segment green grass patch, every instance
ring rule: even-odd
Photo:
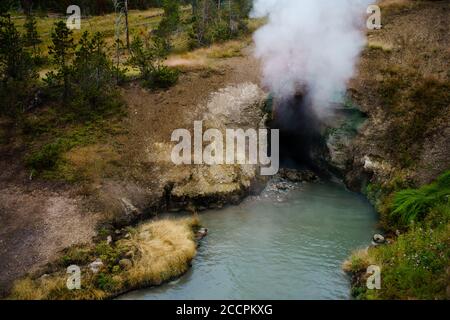
[[[354,274],[352,294],[359,299],[449,299],[447,292],[448,281],[450,274],[449,264],[450,258],[450,171],[447,171],[434,182],[416,189],[408,189],[394,192],[385,205],[388,213],[386,222],[391,229],[400,228],[403,232],[390,244],[371,248],[362,254],[361,251],[355,252],[344,265],[344,270]],[[382,270],[382,290],[367,290],[366,285],[366,267],[372,264],[380,266]]]
[[[408,189],[397,192],[393,197],[391,209],[391,217],[394,223],[404,227],[424,220],[425,216],[436,206],[449,204],[450,190],[450,170],[437,179],[437,181],[429,185],[426,185],[418,189]]]
[[[114,117],[100,118],[96,120],[83,123],[63,123],[59,126],[49,127],[49,130],[53,133],[49,136],[47,130],[43,130],[42,135],[35,135],[36,129],[28,129],[24,132],[29,139],[31,139],[30,146],[31,151],[25,158],[25,163],[28,168],[32,170],[33,175],[48,180],[61,180],[69,182],[75,182],[83,179],[81,172],[76,172],[70,168],[70,166],[64,158],[64,154],[76,147],[86,146],[92,144],[106,142],[107,138],[111,136],[122,132],[120,126],[115,125],[115,121],[121,118],[124,114],[120,112]],[[41,126],[37,125],[38,129]]]
[[[372,252],[376,260],[382,267],[382,290],[378,292],[371,292],[372,298],[393,299],[445,299],[448,280],[447,270],[450,257],[450,230],[448,224],[435,229],[429,229],[423,226],[413,228],[412,230],[398,237],[394,244],[378,248]]]

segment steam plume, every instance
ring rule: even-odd
[[[268,16],[268,23],[259,29],[254,36],[255,46],[255,55],[262,60],[264,84],[278,97],[287,98],[295,94],[298,89],[306,89],[308,97],[316,108],[325,107],[338,93],[342,93],[345,89],[347,81],[352,77],[356,61],[365,43],[363,24],[363,18],[370,0],[254,0],[252,16],[257,17]]]

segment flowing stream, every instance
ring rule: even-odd
[[[376,230],[377,217],[375,211],[363,196],[350,192],[337,182],[299,183],[287,183],[281,192],[269,186],[260,196],[247,198],[241,205],[201,214],[201,221],[209,230],[209,235],[201,241],[197,256],[190,271],[179,279],[161,286],[130,292],[119,299],[176,299],[180,300],[211,299],[350,299],[350,279],[341,269],[342,264],[352,250],[369,245],[371,237]]]

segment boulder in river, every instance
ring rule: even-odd
[[[197,240],[200,240],[207,236],[208,232],[208,229],[206,228],[201,228],[197,231],[196,236]]]
[[[374,245],[378,245],[385,244],[386,242],[386,240],[384,236],[380,234],[376,234],[374,235],[372,240]]]
[[[301,170],[285,168],[281,168],[279,172],[279,176],[283,178],[292,182],[310,182],[318,180],[318,179],[317,175],[313,172],[309,170]]]

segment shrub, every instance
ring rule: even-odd
[[[105,291],[114,291],[119,284],[118,282],[114,280],[113,276],[103,273],[99,273],[97,277],[96,286],[101,289]]]
[[[228,40],[232,38],[233,34],[228,23],[222,20],[217,22],[212,26],[210,33],[211,41],[212,42],[219,42]]]
[[[179,74],[177,70],[172,69],[164,65],[163,61],[167,55],[167,52],[165,42],[161,40],[161,38],[156,37],[152,39],[149,38],[143,39],[139,37],[135,37],[131,44],[131,56],[128,62],[128,64],[139,69],[145,86],[152,88],[166,88],[176,83]]]
[[[401,224],[408,225],[414,222],[422,221],[427,213],[434,207],[445,202],[449,202],[450,192],[450,171],[448,171],[440,177],[436,182],[422,187],[418,189],[408,189],[398,192],[394,195],[391,209],[392,213],[391,214],[395,221],[397,221]]]
[[[114,247],[109,244],[105,241],[98,243],[95,248],[95,252],[99,257],[106,265],[108,269],[112,269],[118,262],[120,260],[120,256],[124,253],[119,249],[121,248]]]
[[[175,69],[170,68],[163,65],[156,68],[151,74],[150,79],[146,80],[145,84],[149,87],[154,88],[167,88],[173,85],[177,82],[179,75],[179,71]]]
[[[92,254],[93,254],[92,250],[88,247],[76,245],[68,248],[64,250],[64,254],[61,261],[64,267],[66,267],[73,264],[80,265],[84,265],[88,263],[92,258]]]
[[[36,153],[32,153],[26,160],[26,164],[34,170],[39,171],[50,169],[54,167],[60,158],[61,152],[61,147],[58,142],[54,142],[56,143],[51,143],[44,146],[38,151]]]

